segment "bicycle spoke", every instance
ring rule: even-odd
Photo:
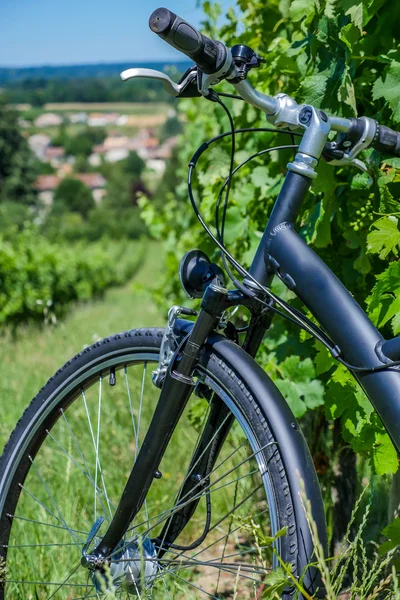
[[[101,496],[105,496],[103,490],[96,485],[91,476],[89,472],[84,471],[74,458],[63,448],[50,432],[46,431],[48,435],[60,449],[71,461],[80,471],[92,484],[94,488]],[[100,501],[102,505],[107,521],[108,519],[105,507],[100,496]],[[117,507],[110,501],[110,502],[114,509]]]
[[[47,600],[51,600],[51,598],[53,598],[58,591],[58,590],[62,588],[65,584],[72,576],[77,570],[80,566],[80,563],[78,563],[78,564],[70,573],[55,591],[49,596]]]
[[[209,593],[195,584],[185,579],[179,575],[177,573],[166,568],[165,570],[172,575],[185,583],[198,590],[210,598],[212,598],[215,600],[221,600],[216,596],[214,595]]]
[[[30,461],[41,481],[54,507],[58,513],[61,519],[61,521],[68,530],[71,536],[80,552],[81,548],[78,542],[81,542],[81,540],[75,536],[68,526],[61,511],[59,507],[47,486],[38,468],[31,457],[29,457]]]
[[[3,545],[3,547],[7,547],[9,549],[25,548],[32,547],[58,547],[75,546],[75,543],[69,542],[71,543],[49,543],[33,544],[29,544]]]
[[[97,497],[96,493],[97,485],[97,477],[98,469],[97,467],[99,463],[99,453],[100,431],[101,408],[102,390],[102,377],[100,374],[99,383],[99,391],[98,410],[97,427],[96,450],[96,467],[95,474],[94,497],[94,521],[98,520],[97,519]]]
[[[87,404],[86,395],[83,389],[81,392],[83,397],[85,409],[87,417],[91,435],[96,457],[96,474],[98,469],[99,470],[104,492],[106,498],[111,519],[113,515],[111,510],[110,503],[106,488],[102,469],[101,467],[97,449],[95,440],[91,421]]]
[[[222,561],[223,563],[223,558],[225,554],[226,548],[228,541],[228,539],[231,534],[231,530],[233,519],[233,515],[231,515],[231,520],[230,518],[228,529],[228,533],[225,539],[222,556]],[[234,505],[236,503],[237,499],[238,482],[236,482],[235,487],[235,489],[233,501]],[[220,572],[219,571],[218,576],[217,585],[216,589],[216,593],[218,593],[219,586],[220,580]]]
[[[88,532],[83,531],[65,527],[60,525],[56,525],[28,518],[15,515],[10,515],[12,514],[7,513],[7,517],[8,517],[14,520],[20,520],[48,527],[65,530],[66,531],[72,531],[75,533],[80,534],[87,537],[88,536]]]
[[[211,494],[223,488],[236,482],[238,479],[241,480],[257,472],[257,469],[245,475],[224,484],[216,488],[212,489],[211,488],[224,479],[228,475],[232,473],[247,462],[257,454],[267,447],[276,443],[274,441],[268,443],[261,449],[253,453],[237,465],[218,478],[207,486],[200,490],[198,494],[195,495],[185,502],[178,504],[171,510],[166,512],[161,519],[160,519],[146,531],[144,535],[148,536],[148,534],[169,517],[173,516],[174,513],[183,508],[195,500],[200,499],[207,491]],[[129,541],[126,545],[110,554],[110,558],[111,558],[122,549],[124,549],[129,543]],[[264,485],[260,484],[255,492]],[[145,520],[142,524],[146,524]],[[197,487],[197,485],[193,487]]]
[[[24,486],[20,484],[21,489],[40,505],[41,507],[61,524],[63,524],[62,520],[59,518],[45,505],[32,493]],[[69,531],[68,527],[64,526],[63,528]]]

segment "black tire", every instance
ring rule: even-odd
[[[15,515],[23,484],[31,467],[32,462],[47,435],[62,413],[79,396],[80,390],[86,388],[91,380],[95,380],[99,373],[109,375],[111,363],[118,367],[129,362],[128,357],[134,359],[136,355],[157,356],[163,335],[163,329],[140,329],[119,334],[103,340],[86,349],[64,365],[48,382],[33,400],[19,421],[6,446],[0,461],[0,552],[6,562],[13,519],[9,515]],[[198,370],[205,375],[207,383],[212,382],[214,392],[219,390],[235,404],[235,417],[239,416],[261,451],[264,463],[268,466],[266,477],[269,483],[267,497],[270,513],[274,522],[270,527],[274,530],[286,529],[286,534],[278,540],[277,545],[281,559],[286,563],[291,563],[296,575],[298,547],[297,531],[290,488],[279,450],[270,430],[267,415],[263,413],[257,400],[251,394],[246,384],[231,367],[209,349],[205,349],[200,358]],[[0,591],[0,600],[12,598],[2,585]],[[23,596],[17,596],[14,591],[13,600]],[[68,597],[58,593],[57,598]]]

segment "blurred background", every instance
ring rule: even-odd
[[[144,66],[166,71],[175,79],[191,64],[148,30],[148,18],[159,2],[128,0],[1,0],[0,11],[0,447],[32,397],[62,363],[84,347],[109,334],[134,327],[165,324],[168,306],[185,300],[177,275],[179,261],[187,250],[200,246],[214,261],[220,258],[197,222],[189,206],[185,182],[188,160],[201,143],[230,127],[222,108],[201,99],[176,101],[165,94],[159,83],[141,81],[120,82],[119,73],[129,67]],[[399,34],[400,4],[385,0],[229,0],[222,1],[168,0],[167,7],[228,46],[245,42],[268,60],[248,78],[264,93],[284,92],[336,114],[350,116],[366,114],[394,128],[399,122],[400,67]],[[391,477],[398,467],[397,453],[361,390],[318,344],[283,320],[275,320],[257,358],[286,397],[296,416],[301,418],[321,481],[326,505],[332,552],[342,537],[355,502],[365,484],[373,480],[373,517],[367,525],[366,539],[377,539],[398,501],[398,489],[390,496]],[[384,159],[371,151],[365,157],[375,181],[350,169],[334,170],[323,162],[298,224],[302,236],[330,266],[388,338],[400,333],[400,239],[398,203],[400,182],[400,159]],[[251,262],[292,152],[271,153],[244,168],[232,189],[225,239],[231,251],[247,266]],[[213,224],[216,199],[230,162],[229,138],[202,158],[196,190],[206,222]],[[288,141],[278,134],[241,135],[237,159]],[[226,99],[237,127],[266,126],[265,117],[250,106]],[[304,311],[284,288],[276,290]]]
[[[183,127],[183,117],[178,115],[176,102],[167,95],[160,84],[148,81],[122,82],[118,74],[126,68],[140,66],[166,71],[176,79],[188,68],[190,62],[149,31],[148,19],[158,2],[60,0],[55,3],[47,0],[5,0],[0,7],[0,324],[1,332],[0,363],[9,376],[0,387],[3,401],[0,406],[0,443],[2,447],[24,407],[51,374],[69,357],[107,334],[137,326],[162,324],[166,315],[154,302],[151,290],[159,281],[163,267],[162,242],[150,238],[148,227],[140,215],[142,205],[146,200],[154,207],[162,207],[166,189],[174,185],[177,142]],[[200,27],[205,12],[194,2],[171,0],[168,7]],[[13,408],[6,407],[9,398],[14,398]]]

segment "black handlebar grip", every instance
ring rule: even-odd
[[[394,155],[400,156],[400,133],[393,130],[388,127],[380,125],[379,123],[375,123],[377,127],[374,139],[371,145],[376,149],[381,152]]]
[[[217,72],[223,65],[226,59],[227,51],[226,47],[220,42],[213,41],[199,32],[198,30],[175,14],[165,8],[159,8],[154,11],[150,17],[149,22],[150,29],[169,44],[189,57],[197,64],[201,71],[207,74],[212,74]]]

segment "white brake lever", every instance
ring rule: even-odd
[[[184,86],[185,82],[182,84],[177,84],[171,80],[169,76],[162,72],[156,70],[144,68],[132,68],[124,71],[120,74],[122,81],[126,81],[133,78],[141,78],[152,79],[161,81],[165,90],[172,96],[177,97],[180,93]]]
[[[367,167],[364,162],[356,158],[350,158],[350,156],[346,154],[344,154],[343,158],[339,160],[333,160],[328,162],[327,164],[334,166],[342,166],[351,165],[356,167],[362,171],[367,173],[368,175],[368,171]]]

